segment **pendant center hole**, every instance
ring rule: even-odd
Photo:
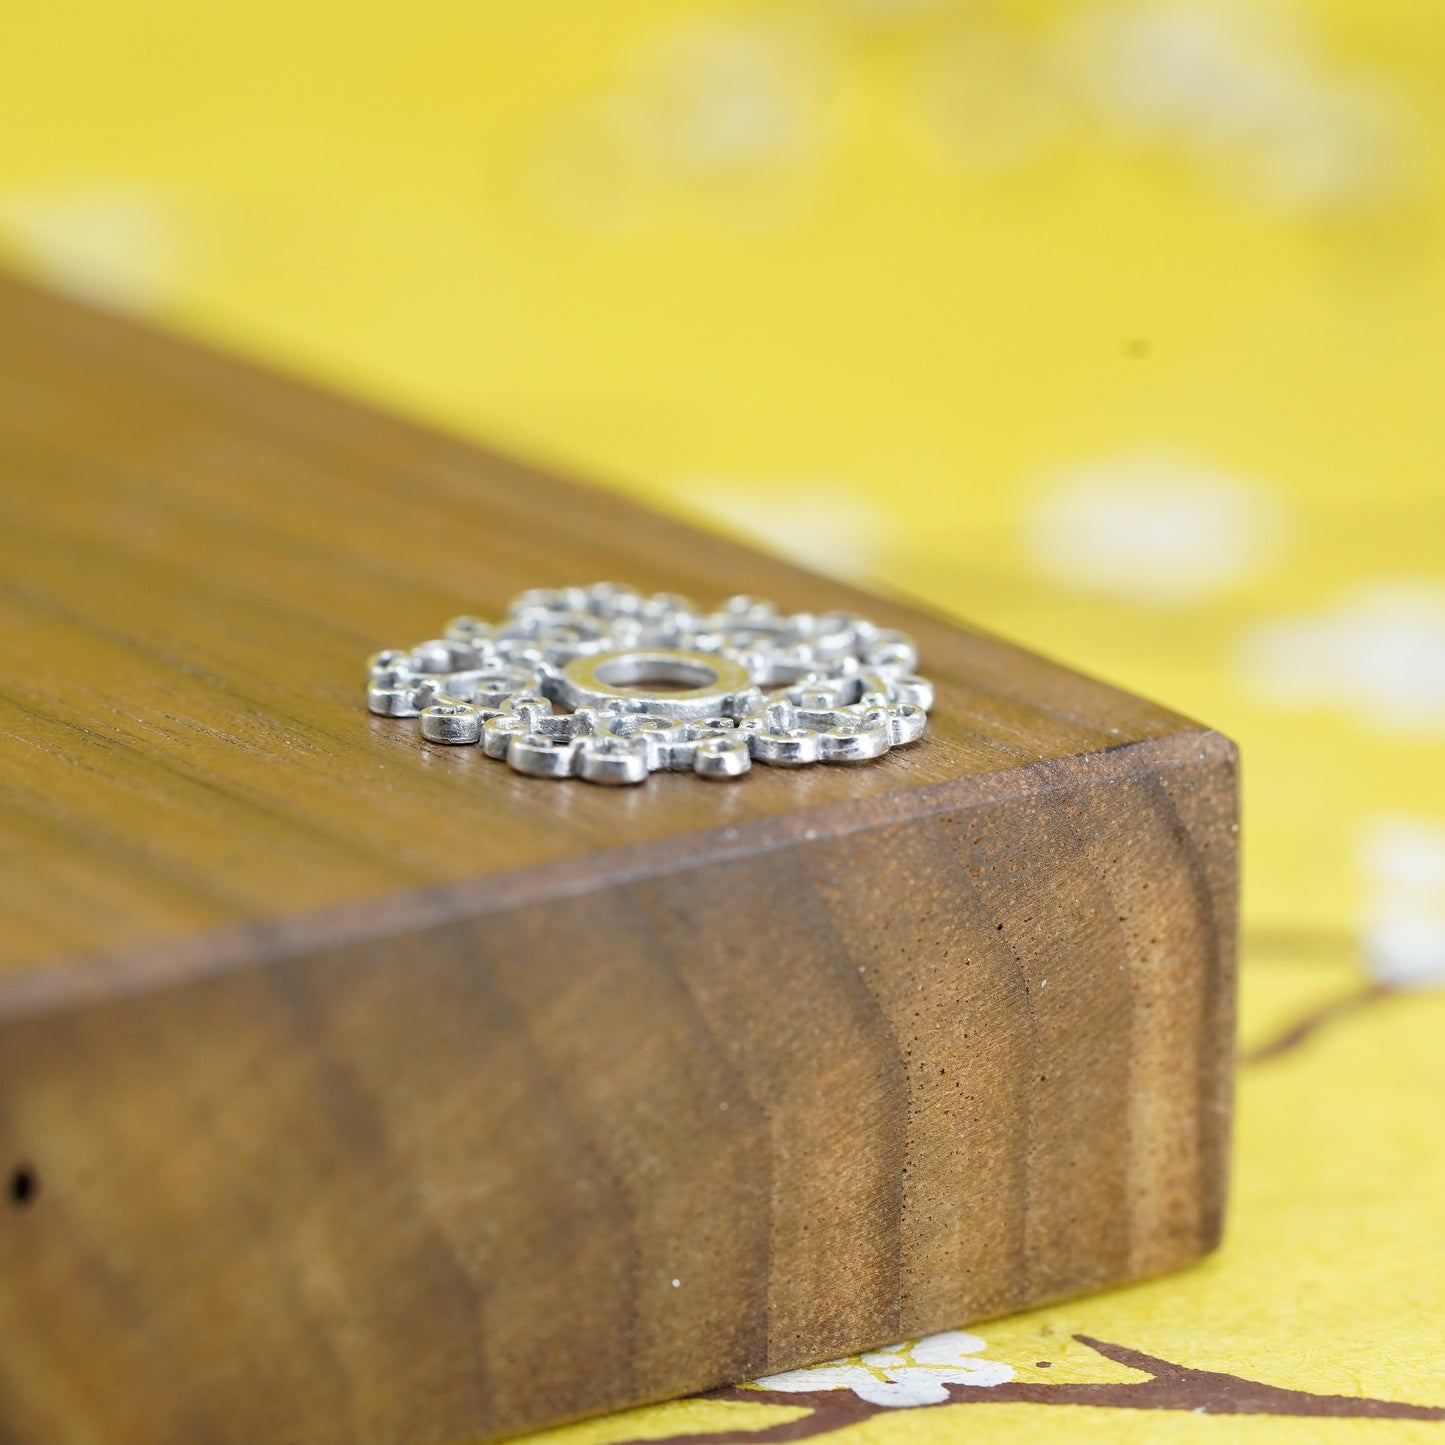
[[[718,681],[719,672],[702,663],[679,657],[670,657],[663,654],[641,653],[609,659],[597,667],[595,676],[604,687],[645,691],[649,693],[679,692],[709,687]]]

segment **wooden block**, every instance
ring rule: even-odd
[[[840,586],[526,465],[9,284],[0,288],[0,740],[0,1438],[18,1445],[430,1445],[487,1437],[758,1375],[1176,1267],[1207,1251],[1220,1235],[1229,1119],[1237,850],[1234,749],[1216,733],[987,636]],[[940,693],[925,741],[867,764],[755,772],[735,785],[662,774],[632,791],[523,779],[473,748],[439,749],[364,709],[358,667],[373,648],[427,637],[456,612],[496,615],[517,591],[605,577],[712,600],[747,590],[792,609],[851,608],[914,633]]]

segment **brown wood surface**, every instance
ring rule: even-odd
[[[0,1164],[11,1195],[0,1215],[0,1440],[54,1444],[457,1442],[750,1376],[1174,1266],[1211,1247],[1221,1225],[1228,1118],[1236,851],[1234,749],[1216,733],[998,641],[849,589],[499,456],[17,286],[0,284]],[[925,742],[865,765],[754,773],[733,786],[664,774],[631,791],[525,779],[471,750],[422,747],[412,727],[367,715],[358,674],[370,650],[418,641],[458,611],[495,615],[515,591],[606,578],[715,600],[742,589],[794,608],[851,607],[915,633],[940,694]]]

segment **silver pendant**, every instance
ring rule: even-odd
[[[381,716],[418,719],[422,738],[434,744],[475,745],[521,774],[613,784],[641,783],[651,771],[689,771],[710,780],[740,777],[756,762],[784,767],[869,760],[923,736],[934,687],[918,674],[914,640],[845,612],[782,614],[767,600],[737,595],[707,614],[684,598],[601,583],[588,587],[528,591],[513,601],[500,625],[462,616],[447,624],[443,636],[405,651],[382,651],[369,660],[368,707]]]

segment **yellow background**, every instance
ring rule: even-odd
[[[822,568],[906,592],[1204,718],[1241,742],[1247,774],[1245,1044],[1265,1042],[1318,1005],[1359,994],[1370,972],[1407,970],[1417,988],[1346,1014],[1293,1052],[1242,1069],[1235,1213],[1224,1252],[1186,1276],[982,1328],[990,1355],[1040,1379],[1131,1377],[1064,1340],[1080,1330],[1178,1361],[1302,1388],[1445,1404],[1439,1325],[1445,1300],[1445,1128],[1441,1121],[1445,962],[1445,350],[1445,15],[1402,0],[1076,0],[776,0],[773,4],[443,0],[397,5],[52,1],[0,14],[0,258],[66,289],[161,319],[761,540]],[[1087,1439],[1432,1437],[1443,1425],[1233,1419],[1071,1409],[1067,1427]],[[1043,1439],[1064,1417],[1039,1405],[900,1412],[861,1427],[881,1439],[972,1432]],[[707,1428],[750,1407],[682,1405],[577,1429],[579,1442]]]

